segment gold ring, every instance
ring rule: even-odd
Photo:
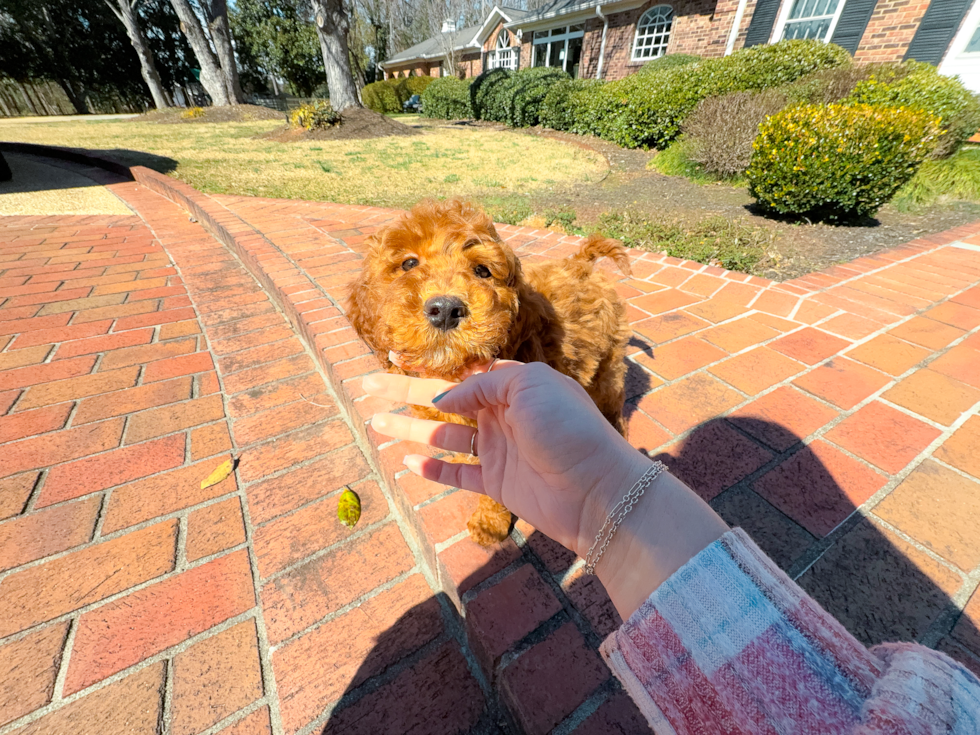
[[[474,457],[478,457],[476,445],[475,441],[476,441],[477,432],[476,429],[471,437],[470,448],[470,455]]]

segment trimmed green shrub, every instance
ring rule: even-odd
[[[508,100],[510,88],[509,82],[514,73],[510,69],[497,68],[483,72],[474,79],[470,87],[471,105],[476,119],[500,122],[507,122],[508,112]]]
[[[761,124],[750,166],[746,171],[750,193],[764,206],[774,211],[832,220],[872,215],[912,178],[919,166],[933,150],[940,131],[938,118],[920,110],[853,104],[821,106],[802,105],[790,107]]]
[[[729,91],[750,91],[776,87],[793,82],[804,76],[823,69],[851,66],[852,62],[850,54],[839,45],[812,40],[786,40],[773,44],[763,44],[741,50],[721,59],[719,70],[725,77]]]
[[[657,58],[645,63],[637,73],[641,74],[668,68],[679,66],[684,66],[701,61],[701,57],[689,54],[668,54]]]
[[[394,114],[402,111],[402,103],[396,91],[396,86],[386,80],[372,83],[365,86],[361,93],[363,104],[370,109],[383,114]]]
[[[540,120],[540,110],[547,93],[556,84],[570,79],[569,75],[557,68],[541,67],[531,67],[517,72],[508,81],[508,117],[506,122],[515,127],[525,127],[537,125]]]
[[[889,82],[873,77],[857,85],[848,100],[858,103],[909,108],[923,110],[940,118],[944,134],[933,152],[933,156],[938,158],[950,156],[961,147],[965,141],[980,129],[980,98],[962,85],[959,79],[940,75],[933,66],[919,62],[906,62],[911,69],[904,78]]]
[[[474,117],[471,105],[470,88],[469,82],[453,77],[441,77],[433,80],[426,88],[421,96],[423,117],[454,120],[459,119],[470,119]]]
[[[560,79],[550,86],[539,108],[539,118],[542,125],[556,130],[567,131],[573,128],[575,121],[575,109],[572,98],[575,93],[602,85],[599,81],[591,79]]]
[[[289,118],[290,124],[295,127],[300,127],[308,130],[325,129],[337,124],[341,121],[341,114],[334,110],[328,101],[315,100],[310,103],[299,106],[290,113]]]
[[[736,92],[703,100],[687,118],[682,127],[688,143],[687,154],[691,160],[701,165],[705,171],[721,177],[732,177],[743,173],[750,163],[753,152],[753,143],[758,134],[760,124],[768,117],[777,113],[788,105],[786,94],[774,89],[757,92]]]
[[[604,119],[613,111],[615,103],[609,99],[605,92],[609,83],[598,81],[594,82],[572,91],[568,99],[569,113],[573,120],[570,131],[579,134],[600,135],[603,124],[609,122]]]
[[[826,69],[811,73],[788,85],[779,88],[791,101],[809,104],[832,104],[847,98],[858,84],[873,77],[883,81],[892,82],[902,78],[912,71],[912,67],[907,63],[882,63],[845,66]]]
[[[663,68],[607,84],[583,101],[582,119],[577,118],[573,130],[577,132],[592,132],[627,148],[654,147],[663,150],[680,134],[682,123],[702,100],[730,92],[759,90],[781,86],[819,69],[851,64],[849,54],[840,47],[818,41],[789,40],[770,45],[752,47],[720,59],[705,59],[696,64]]]
[[[680,124],[702,99],[726,91],[719,83],[721,76],[713,71],[722,60],[714,59],[694,65],[670,68],[641,75],[637,74],[616,82],[608,83],[583,99],[584,109],[574,128],[576,132],[591,132],[627,148],[666,148],[680,133]]]

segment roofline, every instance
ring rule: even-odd
[[[637,8],[646,4],[649,0],[615,0],[604,2],[600,0],[589,0],[589,2],[568,8],[539,15],[533,15],[517,21],[512,21],[504,26],[509,29],[533,30],[538,26],[550,27],[554,19],[560,19],[569,21],[590,18],[596,15],[595,9],[602,6],[604,14],[608,12],[620,12]],[[610,7],[611,11],[606,11],[605,7]]]
[[[495,13],[499,14],[504,20],[505,28],[507,23],[514,22],[511,17],[505,13],[501,5],[494,5],[474,37],[474,40],[479,39],[481,48],[484,40],[484,34],[491,19]]]
[[[384,69],[391,65],[402,65],[418,61],[424,61],[438,59],[445,59],[446,55],[444,51],[436,54],[423,54],[403,59],[393,60],[390,59],[379,63],[378,66]],[[454,47],[454,51],[466,52],[468,50],[481,50],[481,45],[470,44]]]

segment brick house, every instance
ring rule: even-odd
[[[725,56],[740,48],[792,38],[817,38],[838,44],[853,54],[857,63],[915,59],[937,65],[943,74],[958,74],[967,86],[980,93],[980,0],[673,0],[664,3],[659,0],[556,0],[531,12],[497,5],[480,25],[458,32],[457,51],[461,76],[470,77],[494,67],[560,66],[572,76],[613,80],[632,74],[647,61],[669,53],[687,53],[707,57]],[[387,77],[412,73],[439,76],[445,59],[446,40],[434,37],[392,57],[381,65]]]

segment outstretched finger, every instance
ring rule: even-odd
[[[381,434],[394,438],[412,441],[459,453],[469,453],[473,445],[473,439],[476,429],[466,425],[422,419],[400,414],[380,413],[372,417],[372,427]]]
[[[407,455],[404,459],[405,464],[411,472],[424,478],[445,485],[485,494],[483,480],[482,467],[478,465],[460,464],[455,464],[420,455]]]
[[[424,406],[434,406],[432,399],[459,384],[443,380],[416,378],[404,375],[380,373],[374,373],[365,377],[361,383],[365,391],[370,395],[388,399],[395,402]]]

